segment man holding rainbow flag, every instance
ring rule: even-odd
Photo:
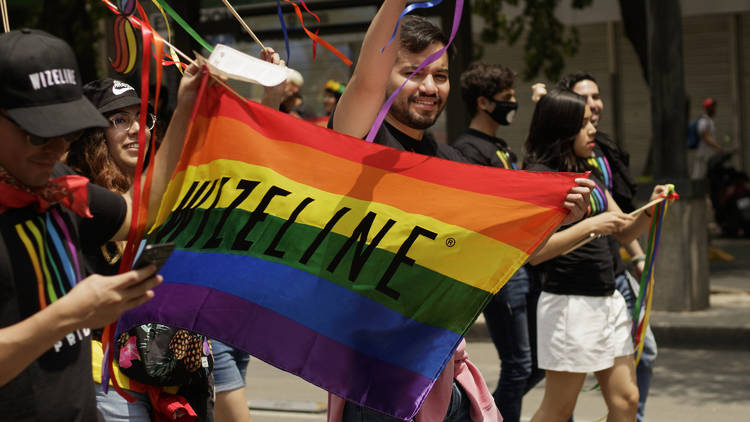
[[[399,13],[406,6],[405,1],[386,1],[371,25],[365,38],[357,67],[335,111],[335,116],[329,124],[336,130],[362,138],[376,121],[367,139],[396,148],[463,162],[461,154],[448,145],[438,144],[425,130],[432,126],[445,106],[450,87],[448,79],[448,47],[453,37],[449,39],[436,27],[424,18],[405,17],[402,22]],[[416,415],[416,421],[493,421],[502,419],[481,375],[467,359],[463,340],[449,361]],[[330,395],[329,421],[396,420],[390,417]],[[571,189],[565,206],[578,212],[570,213],[566,220],[574,221],[582,215],[575,201],[586,197],[592,183],[586,179],[576,179],[579,186]],[[384,50],[379,51],[382,46],[387,44],[392,28],[399,24],[399,34]],[[389,99],[379,115],[384,91]],[[379,128],[379,121],[390,104],[392,105],[384,117],[384,126]],[[455,17],[453,36],[459,18]]]

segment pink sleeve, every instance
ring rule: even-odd
[[[456,380],[463,388],[471,402],[470,416],[473,422],[502,422],[503,419],[500,412],[496,406],[493,398],[487,387],[486,383],[477,367],[469,361],[465,348],[465,339],[458,347],[454,355],[455,363],[455,369],[454,376]]]
[[[446,366],[429,393],[415,419],[416,422],[428,422],[441,421],[445,418],[452,394],[452,387],[454,378],[463,388],[471,404],[471,418],[473,422],[502,422],[503,418],[498,410],[482,376],[478,369],[469,361],[465,348],[465,340],[462,340],[453,356]],[[341,422],[346,401],[338,396],[328,393],[328,422]]]

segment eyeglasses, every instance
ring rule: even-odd
[[[119,130],[126,131],[130,130],[134,122],[139,122],[140,118],[140,114],[133,115],[131,114],[122,112],[113,115],[108,118],[113,127]],[[150,113],[146,114],[146,122],[145,126],[147,130],[151,130],[154,128],[156,120],[156,116]]]

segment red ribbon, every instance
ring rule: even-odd
[[[319,43],[334,54],[348,66],[352,66],[352,61],[337,49],[317,35],[309,30],[304,26],[304,22],[301,10],[298,5],[289,0],[283,0],[292,5],[305,33],[313,40],[314,44]],[[308,8],[305,6],[306,10]]]
[[[321,22],[319,16],[311,11],[310,10],[307,6],[304,0],[300,0],[300,2],[307,12],[310,14],[317,20],[318,24],[318,28],[316,28],[315,33],[316,37],[319,33]],[[317,42],[314,38],[313,41],[313,53],[312,55],[313,61],[316,57],[316,52]]]
[[[89,181],[85,176],[69,175],[50,180],[46,185],[36,188],[26,187],[6,171],[3,168],[0,172],[0,214],[9,209],[22,208],[32,204],[36,204],[36,208],[40,213],[48,210],[50,206],[59,203],[83,218],[93,218],[89,208],[88,193],[88,185]]]
[[[146,150],[145,131],[149,92],[150,59],[153,53],[157,63],[162,63],[163,51],[163,43],[159,36],[154,37],[154,32],[149,23],[145,12],[139,3],[135,3],[142,21],[130,15],[129,19],[136,22],[141,29],[142,39],[141,84],[141,98],[138,143],[139,147],[133,186],[132,212],[126,247],[121,258],[119,272],[122,273],[128,271],[132,265],[138,244],[143,235],[147,216],[151,182],[154,166],[155,140],[152,134],[149,151],[151,159],[145,182],[141,184]],[[102,373],[108,375],[113,373],[114,337],[116,329],[116,322],[105,327],[102,338],[102,344],[105,354],[103,365],[108,369]],[[112,377],[112,385],[119,394],[129,402],[135,402],[134,398],[123,390],[117,382],[116,378]],[[157,66],[155,104],[158,104],[162,70],[162,66]],[[102,375],[102,385],[106,382],[109,377]],[[156,51],[152,51],[152,41]]]

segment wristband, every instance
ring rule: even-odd
[[[636,264],[641,262],[645,262],[646,258],[645,256],[639,256],[631,259],[631,263],[634,264]]]

